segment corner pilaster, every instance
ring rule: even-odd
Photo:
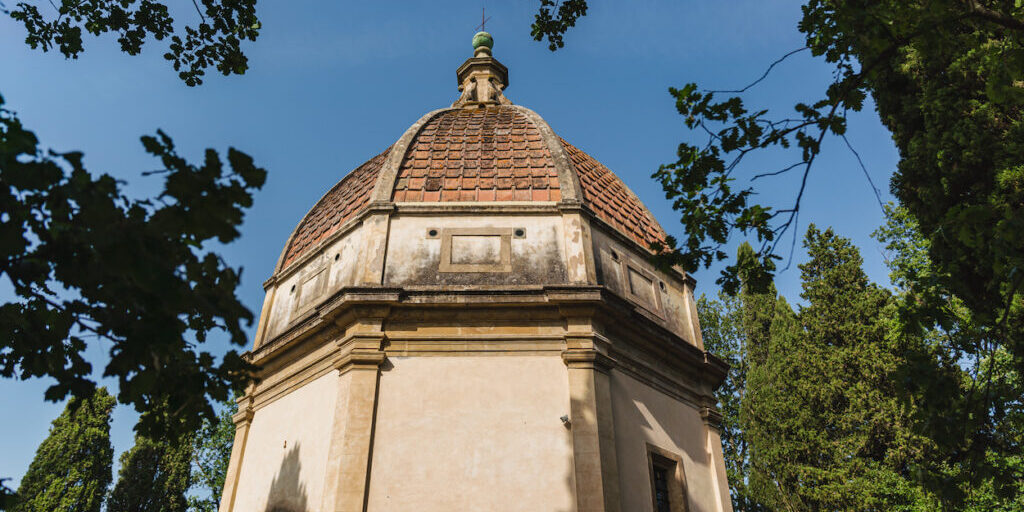
[[[334,425],[329,449],[321,511],[360,512],[365,510],[370,476],[380,369],[387,359],[382,349],[385,339],[382,328],[388,309],[383,307],[359,308],[345,318],[349,323],[345,336],[337,342],[338,354],[335,364],[338,374],[339,391],[335,409]]]
[[[714,398],[709,398],[710,402],[701,407],[700,412],[704,424],[705,438],[705,448],[711,473],[711,481],[714,487],[714,493],[717,509],[722,512],[732,512],[731,499],[728,487],[728,478],[725,468],[724,455],[722,450],[721,431],[723,417],[713,404]]]
[[[223,490],[219,507],[219,512],[232,512],[234,507],[242,462],[245,451],[250,426],[254,416],[253,400],[249,395],[238,400],[240,411],[233,416],[236,432],[230,456],[228,467],[225,474],[225,486]]]
[[[583,307],[579,308],[562,308],[561,312],[566,321],[566,349],[562,354],[562,358],[567,367],[570,401],[570,427],[572,431],[577,512],[618,512],[621,505],[610,384],[610,371],[616,364],[606,353],[606,340],[595,332],[591,320],[595,309]]]
[[[385,266],[391,214],[395,208],[393,203],[382,202],[372,204],[368,207],[369,213],[363,222],[364,242],[361,250],[358,272],[359,285],[381,285],[383,281],[384,270]]]

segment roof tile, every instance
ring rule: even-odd
[[[622,181],[597,160],[562,139],[561,141],[579,177],[584,204],[592,210],[596,216],[614,226],[624,234],[635,240],[646,248],[656,242],[664,243],[666,234],[647,209]]]
[[[432,190],[430,179],[423,185],[409,178],[416,176],[416,168],[428,168],[441,172],[435,176],[445,176],[442,194],[423,194],[421,201],[499,201],[522,200],[548,201],[553,195],[547,191],[559,187],[558,179],[546,180],[547,176],[558,176],[550,153],[544,144],[537,126],[516,108],[507,106],[496,106],[486,108],[450,110],[439,114],[425,124],[411,142],[406,154],[406,159],[400,167],[392,198],[398,202],[402,196],[408,201],[413,196],[399,192],[419,189]],[[531,191],[543,191],[536,194]]]
[[[343,178],[316,203],[298,225],[285,251],[283,266],[288,265],[321,239],[332,233],[342,224],[367,204],[381,168],[391,148],[389,148],[358,167]]]

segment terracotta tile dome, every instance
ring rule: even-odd
[[[580,205],[605,224],[648,250],[652,243],[665,241],[666,234],[648,210],[617,176],[594,158],[557,136],[540,116],[525,107],[512,104],[502,93],[508,84],[508,70],[491,56],[489,46],[475,46],[475,55],[456,70],[461,94],[452,107],[431,112],[412,125],[394,145],[349,173],[318,202],[301,221],[287,243],[278,265],[279,270],[290,265],[348,223],[355,222],[373,203],[463,203],[542,202]]]
[[[497,105],[478,108],[452,108],[431,113],[410,129],[402,140],[349,173],[321,198],[301,221],[289,240],[282,258],[281,269],[287,266],[368,207],[373,199],[375,187],[390,188],[380,200],[397,202],[555,202],[574,196],[598,218],[647,249],[652,243],[664,241],[666,234],[650,212],[617,176],[591,156],[552,133],[546,139],[544,133],[551,130],[536,114],[520,106]],[[387,178],[389,162],[394,167],[390,183],[378,183]],[[565,194],[564,187],[579,187],[576,194]],[[560,156],[567,172],[560,174],[559,165]]]
[[[448,110],[439,114],[425,124],[412,141],[400,166],[392,197],[393,201],[557,201],[561,199],[558,176],[551,154],[544,142],[539,129],[521,111],[509,106],[495,106],[485,108]]]

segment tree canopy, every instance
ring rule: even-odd
[[[108,33],[116,34],[121,50],[130,55],[139,55],[150,38],[162,41],[168,38],[170,43],[164,56],[187,86],[201,85],[206,69],[213,67],[223,75],[244,74],[248,67],[248,60],[241,48],[243,41],[255,41],[262,26],[256,15],[256,0],[206,0],[192,1],[195,8],[189,23],[182,24],[174,18],[166,3],[147,0],[96,0],[85,2],[74,0],[60,0],[58,5],[52,2],[42,4],[42,8],[29,2],[19,2],[9,14],[26,28],[25,42],[32,48],[44,51],[59,50],[66,58],[77,58],[85,49],[83,32],[96,37]]]
[[[69,401],[61,415],[53,421],[49,434],[38,449],[35,457],[21,481],[14,507],[10,509],[14,512],[99,512],[111,479],[111,466],[113,458],[113,449],[109,437],[111,415],[116,401],[104,388],[97,388],[93,394],[85,398],[74,398]]]
[[[886,246],[895,293],[867,281],[857,249],[836,234],[811,228],[805,241],[811,260],[801,267],[804,306],[795,311],[774,290],[756,291],[742,274],[740,292],[735,297],[722,293],[714,300],[702,297],[699,308],[706,349],[724,356],[732,367],[726,382],[717,392],[723,416],[723,449],[735,511],[788,510],[1017,510],[1022,506],[1024,470],[1021,446],[1024,415],[1020,376],[1006,350],[966,352],[964,341],[982,334],[958,299],[937,287],[926,243],[905,211],[890,206],[888,222],[875,234]],[[944,297],[945,325],[918,322],[937,301],[924,296]],[[739,252],[752,252],[746,245]]]
[[[137,434],[134,446],[122,454],[118,479],[106,502],[106,512],[183,512],[187,506],[186,493],[191,485],[192,440],[190,435],[156,441]]]
[[[807,0],[797,29],[805,35],[806,46],[784,54],[770,69],[789,56],[806,50],[833,66],[835,79],[818,97],[796,104],[792,113],[776,114],[746,105],[742,94],[761,80],[737,91],[706,90],[693,83],[669,90],[686,126],[707,137],[703,144],[680,143],[676,159],[653,172],[680,215],[685,234],[681,241],[671,240],[662,260],[692,271],[728,257],[722,248],[734,234],[753,236],[759,243],[756,257],[738,260],[726,267],[719,282],[729,291],[737,291],[741,269],[752,275],[760,273],[759,285],[765,286],[779,256],[778,245],[787,231],[796,229],[807,179],[826,137],[845,138],[848,113],[862,110],[869,95],[901,154],[899,164],[889,188],[919,226],[944,287],[961,298],[979,322],[999,335],[993,337],[1024,367],[1024,150],[1024,12],[1021,2],[1008,0],[873,1]],[[586,0],[563,2],[556,18],[543,1],[532,30],[537,41],[547,39],[552,50],[564,45],[563,34],[588,12]],[[794,172],[803,174],[790,207],[774,210],[754,201],[756,181]],[[792,163],[778,169],[754,168],[745,164],[746,155],[771,148],[792,148]]]
[[[192,449],[192,466],[191,479],[193,490],[200,491],[188,497],[189,509],[196,512],[217,512],[220,503],[235,436],[236,428],[233,417],[238,412],[238,403],[233,399],[223,404],[223,408],[216,421],[205,420],[202,426],[194,437]]]
[[[0,99],[0,262],[0,274],[12,283],[16,299],[0,305],[0,376],[21,378],[50,377],[57,381],[45,394],[51,400],[88,395],[94,385],[93,367],[83,356],[87,343],[100,338],[111,341],[110,358],[101,375],[118,379],[118,400],[143,412],[140,430],[157,436],[165,424],[192,431],[215,414],[209,400],[224,400],[246,385],[253,369],[232,350],[222,356],[202,348],[213,331],[225,331],[234,345],[245,345],[244,328],[254,317],[235,295],[241,272],[227,264],[210,246],[236,240],[245,209],[252,205],[252,194],[265,183],[266,173],[247,154],[230,147],[224,157],[210,148],[199,164],[189,163],[176,149],[171,137],[161,131],[141,138],[144,148],[160,162],[159,170],[146,172],[164,177],[164,190],[154,198],[131,199],[122,192],[122,184],[109,175],[87,171],[81,152],[48,150]],[[116,34],[123,52],[137,56],[147,41],[170,39],[166,55],[186,85],[198,85],[207,67],[225,73],[243,74],[248,66],[240,44],[259,35],[254,0],[201,0],[191,23],[176,21],[166,3],[104,0],[88,2],[64,0],[56,4],[19,3],[7,14],[24,25],[27,45],[46,51],[56,49],[73,59],[86,50],[84,35]]]

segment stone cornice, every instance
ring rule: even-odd
[[[722,360],[702,350],[650,319],[632,303],[601,286],[567,286],[465,287],[438,286],[402,289],[385,287],[348,287],[340,290],[282,333],[247,355],[250,361],[259,365],[267,365],[300,344],[320,345],[333,340],[339,347],[353,341],[363,341],[355,345],[379,347],[386,344],[386,330],[345,332],[359,319],[375,318],[376,325],[381,326],[396,308],[534,308],[555,307],[563,318],[589,318],[588,322],[596,322],[593,328],[580,331],[566,331],[562,337],[570,347],[598,347],[602,358],[598,366],[611,367],[603,362],[624,358],[631,360],[629,367],[644,367],[655,361],[705,383],[711,391],[724,381],[729,367]],[[585,364],[587,356],[578,356],[570,350],[566,363]]]
[[[344,354],[335,361],[334,366],[341,374],[355,370],[377,370],[386,360],[386,356],[384,352],[377,350],[371,350],[355,349]]]
[[[514,214],[538,215],[543,214],[558,214],[559,210],[558,203],[550,202],[516,201],[492,202],[409,202],[395,203],[397,213],[402,214],[425,215],[449,215]]]

